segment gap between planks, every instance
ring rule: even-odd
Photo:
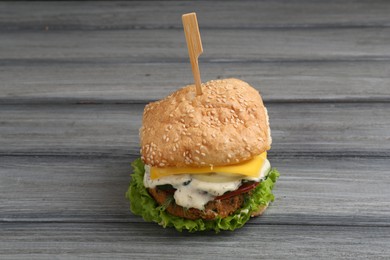
[[[24,219],[0,219],[0,225],[5,224],[43,224],[41,225],[48,224],[127,224],[143,224],[158,228],[164,228],[153,222],[148,222],[144,220],[139,216],[134,217],[125,219],[117,220],[98,220],[94,221],[86,220],[85,221],[79,220],[60,220]],[[385,223],[382,219],[383,223],[375,223],[359,224],[344,222],[352,219],[356,221],[356,217],[344,218],[339,219],[343,222],[336,223],[337,219],[333,218],[335,222],[331,223],[312,223],[296,222],[298,223],[290,222],[273,222],[261,221],[262,217],[257,217],[260,221],[256,222],[253,222],[254,219],[249,219],[251,220],[244,225],[247,226],[287,226],[324,227],[334,227],[367,228],[390,228],[390,223]],[[166,229],[172,229],[174,228],[168,227]],[[364,218],[361,215],[360,218]]]
[[[157,101],[160,99],[142,99],[138,100],[120,99],[99,99],[77,98],[37,98],[34,97],[30,98],[0,98],[0,106],[19,105],[23,106],[28,105],[46,105],[50,106],[55,105],[86,105],[84,106],[93,105],[145,105],[151,102]],[[384,95],[383,96],[365,97],[359,97],[325,98],[287,98],[283,99],[269,98],[264,98],[263,101],[267,104],[355,104],[390,103],[390,96]]]
[[[386,159],[390,158],[390,152],[378,151],[361,151],[357,150],[341,151],[320,151],[316,152],[310,151],[299,151],[289,152],[272,149],[267,152],[269,156],[275,159],[313,159],[322,158],[332,160],[338,160],[362,158],[377,159]],[[20,152],[16,151],[8,152],[0,152],[0,157],[32,157],[36,158],[40,157],[55,158],[80,158],[87,159],[110,158],[121,159],[126,158],[130,161],[134,160],[141,155],[138,153],[126,152],[115,150],[105,149],[106,152],[93,152],[89,151],[81,152],[74,151],[66,152],[61,152],[55,151],[48,153],[37,151],[39,152]]]

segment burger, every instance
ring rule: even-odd
[[[129,188],[126,194],[132,212],[143,217],[145,221],[155,222],[164,227],[173,227],[180,231],[185,230],[191,232],[209,230],[219,231],[240,228],[252,217],[261,215],[274,199],[272,189],[279,175],[278,171],[271,166],[267,158],[267,152],[271,147],[271,138],[267,110],[258,91],[242,80],[232,78],[210,81],[202,85],[202,95],[196,95],[195,85],[189,85],[182,88],[163,99],[146,105],[144,110],[142,125],[139,132],[141,157],[132,163],[133,171]]]

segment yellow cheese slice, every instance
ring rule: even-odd
[[[267,157],[267,152],[263,152],[263,153],[247,161],[240,163],[232,165],[225,166],[203,167],[195,168],[197,167],[188,167],[180,168],[170,167],[166,168],[150,167],[150,173],[151,179],[156,179],[172,175],[185,174],[206,174],[211,172],[215,172],[231,174],[239,174],[250,177],[257,177],[259,173],[259,170],[262,166]]]

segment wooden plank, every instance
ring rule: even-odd
[[[130,163],[135,157],[111,158],[99,157],[11,156],[2,156],[0,160],[0,222],[122,222],[143,223],[142,218],[132,215],[129,210],[129,205],[124,196],[129,184],[131,170]],[[270,156],[271,164],[282,173],[274,191],[276,198],[263,217],[251,220],[252,224],[315,225],[374,226],[390,227],[390,192],[388,188],[390,184],[388,159],[331,159],[325,158],[309,159],[305,158],[287,159]]]
[[[80,158],[76,156],[71,158],[51,157],[6,157],[1,157],[0,178],[0,221],[82,221],[93,222],[128,221],[131,217],[129,204],[125,198],[125,193],[129,185],[131,169],[130,163],[133,158]]]
[[[248,61],[252,62],[267,61],[300,61],[367,60],[389,60],[390,47],[388,43],[390,39],[390,28],[349,28],[347,29],[308,29],[250,30],[228,29],[224,30],[208,29],[201,30],[204,52],[199,60],[200,64],[208,62]],[[150,62],[163,61],[167,62],[178,61],[187,63],[188,57],[184,35],[181,29],[174,30],[128,30],[106,31],[51,31],[21,32],[3,32],[0,44],[1,65],[23,64],[32,66],[41,62],[57,61],[79,63],[88,63],[107,62],[111,63],[124,62]]]
[[[135,105],[110,105],[106,106],[92,105],[78,105],[74,106],[58,105],[8,106],[2,106],[0,127],[1,131],[0,140],[0,144],[3,154],[18,153],[23,153],[35,154],[46,153],[54,155],[58,152],[70,155],[85,154],[99,154],[123,156],[129,154],[139,154],[138,144],[139,146],[138,130],[141,125],[141,121],[144,104],[137,104]]]
[[[0,76],[2,84],[0,95],[1,104],[9,103],[86,102],[118,102],[125,103],[150,101],[160,99],[181,87],[192,82],[190,64],[174,63],[132,63],[124,62],[112,63],[108,62],[86,63],[65,63],[59,62],[44,62],[28,67],[27,63],[0,66]],[[267,102],[303,100],[316,101],[390,100],[390,80],[389,73],[390,61],[360,62],[347,62],[284,62],[252,63],[212,63],[208,62],[201,64],[202,77],[204,81],[218,78],[237,77],[248,82],[262,93],[263,99]]]
[[[291,1],[263,1],[259,2],[247,1],[199,1],[193,2],[171,1],[146,1],[116,2],[78,3],[72,2],[16,3],[12,2],[0,3],[0,8],[3,12],[0,18],[0,29],[5,30],[44,30],[46,26],[52,30],[65,30],[124,29],[153,28],[181,28],[180,15],[193,11],[198,13],[201,28],[273,28],[288,27],[293,28],[297,27],[352,26],[389,26],[389,18],[390,6],[387,1],[324,1]]]
[[[126,223],[88,224],[73,223],[65,224],[50,223],[40,224],[2,223],[0,227],[0,256],[5,259],[17,259],[21,258],[36,259],[69,258],[70,256],[94,259],[98,258],[159,259],[237,259],[244,257],[250,259],[289,259],[293,258],[306,259],[343,259],[347,258],[356,259],[388,259],[390,255],[390,228],[368,227],[302,226],[252,226],[247,226],[234,232],[227,232],[216,235],[212,233],[193,234],[179,233],[171,229],[164,229],[146,224],[131,225]]]
[[[54,105],[5,105],[1,106],[0,139],[0,154],[7,155],[39,154],[48,155],[67,155],[90,154],[102,156],[117,156],[138,155],[139,151],[138,142],[138,130],[141,125],[141,120],[144,104],[92,105]],[[390,107],[390,103],[325,103],[321,104],[305,103],[275,103],[267,105],[269,112],[273,141],[272,153],[291,158],[297,156],[328,156],[332,157],[343,156],[370,156],[389,157],[389,133],[390,123],[388,115]]]

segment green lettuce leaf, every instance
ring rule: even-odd
[[[126,193],[126,197],[130,202],[130,209],[134,214],[142,216],[145,221],[155,222],[164,227],[173,227],[180,231],[187,230],[191,232],[211,230],[218,232],[222,230],[233,230],[242,227],[250,218],[251,213],[258,211],[262,207],[267,205],[274,200],[274,196],[272,192],[273,187],[279,175],[278,171],[274,168],[271,169],[266,180],[262,181],[255,189],[251,196],[246,199],[242,208],[238,210],[233,214],[223,219],[219,218],[210,221],[201,219],[195,220],[184,219],[170,214],[166,212],[164,206],[160,206],[149,194],[143,183],[144,171],[144,165],[140,158],[137,158],[132,164],[133,170],[132,179],[128,190]]]

